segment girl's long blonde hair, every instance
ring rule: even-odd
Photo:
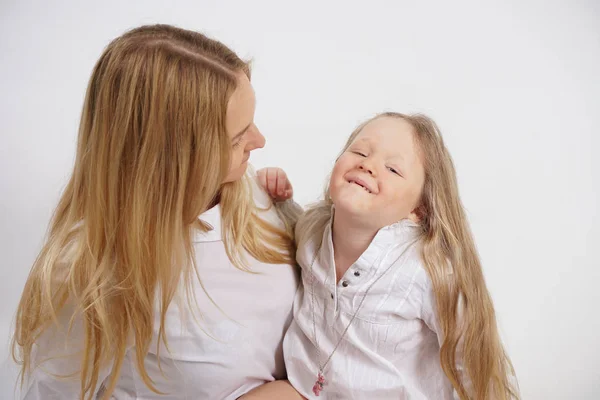
[[[146,385],[158,393],[143,363],[153,336],[155,301],[160,305],[159,341],[167,345],[164,317],[182,278],[189,284],[196,272],[191,235],[196,228],[205,231],[211,228],[197,218],[219,197],[222,210],[222,227],[227,253],[236,266],[245,270],[244,252],[265,263],[294,263],[293,240],[290,233],[273,227],[258,217],[248,177],[230,184],[221,184],[228,173],[231,144],[224,125],[228,101],[237,84],[236,74],[242,71],[249,76],[249,65],[224,45],[201,34],[165,25],[154,25],[133,29],[110,43],[95,66],[87,90],[79,129],[77,153],[73,173],[55,211],[45,243],[31,270],[18,307],[12,352],[13,358],[21,364],[21,385],[33,366],[32,347],[62,311],[74,309],[71,322],[82,321],[84,336],[80,366],[81,398],[91,399],[99,385],[99,371],[108,365],[112,370],[111,378],[106,383],[103,398],[109,398],[117,382],[128,344],[134,343],[138,370]]]
[[[436,301],[438,320],[444,336],[441,348],[440,360],[443,370],[462,400],[471,399],[507,399],[519,397],[513,368],[499,338],[493,304],[485,283],[480,261],[459,195],[454,166],[436,123],[425,115],[410,115],[389,112],[378,115],[362,124],[352,133],[345,146],[342,153],[349,147],[365,125],[378,117],[402,118],[412,125],[415,139],[420,149],[426,176],[419,212],[422,229],[422,259],[432,282]],[[298,246],[303,246],[309,241],[322,237],[325,226],[331,218],[332,203],[327,185],[325,191],[325,199],[309,209],[298,222],[296,231]],[[461,361],[465,374],[460,374],[456,364]],[[452,273],[448,273],[449,265]]]

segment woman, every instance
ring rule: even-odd
[[[13,358],[22,364],[21,388],[25,399],[159,398],[234,399],[266,382],[285,377],[281,346],[283,335],[290,321],[293,298],[298,283],[294,264],[292,223],[279,217],[268,197],[246,173],[250,151],[264,146],[264,138],[253,123],[255,103],[248,65],[227,47],[200,34],[164,25],[137,28],[114,40],[105,50],[92,73],[83,108],[74,170],[51,223],[48,238],[32,268],[19,305],[13,344]]]

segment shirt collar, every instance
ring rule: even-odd
[[[384,227],[379,230],[367,248],[353,265],[355,269],[366,271],[375,270],[381,263],[381,258],[395,247],[401,247],[418,238],[422,231],[420,225],[408,219],[404,219],[393,224]],[[333,266],[333,272],[335,264],[332,234],[334,210],[332,208],[332,216],[326,227],[323,237],[321,254],[319,258],[327,264]]]

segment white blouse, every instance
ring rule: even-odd
[[[168,395],[157,395],[148,389],[138,374],[134,347],[128,350],[113,399],[210,399],[234,399],[264,383],[285,377],[282,347],[283,336],[292,319],[292,305],[299,281],[296,268],[289,265],[273,265],[259,262],[248,255],[249,264],[254,273],[244,272],[234,267],[227,256],[221,234],[220,209],[218,205],[201,215],[200,219],[210,224],[215,229],[206,233],[198,233],[194,239],[197,266],[203,284],[214,303],[209,298],[196,279],[192,285],[200,311],[193,313],[182,296],[171,304],[167,312],[166,331],[170,352],[161,343],[160,358],[161,372],[156,351],[159,317],[157,312],[154,338],[145,361],[147,371],[159,390]],[[64,374],[73,372],[79,360],[74,353],[82,346],[82,326],[76,323],[69,338],[71,358],[63,358],[45,362],[35,370],[21,396],[26,400],[48,399],[79,399],[80,384],[78,379],[58,380],[47,373]],[[36,347],[35,358],[39,362],[48,356],[65,354],[65,336],[58,331],[47,331]],[[255,184],[254,192],[256,204],[264,208],[271,203],[268,196]],[[261,212],[262,218],[280,227],[284,225],[272,206],[268,211]],[[100,379],[101,383],[110,376],[111,370],[104,370]]]
[[[312,390],[317,377],[319,367],[316,341],[320,349],[320,363],[325,362],[339,341],[339,346],[324,369],[325,385],[318,399],[387,399],[435,400],[453,399],[454,392],[441,367],[440,358],[441,332],[436,319],[435,302],[430,280],[421,262],[417,226],[407,219],[380,230],[367,249],[338,282],[336,278],[331,227],[329,223],[321,240],[309,241],[305,247],[298,249],[297,259],[302,269],[302,289],[298,291],[294,306],[294,320],[284,339],[284,355],[289,380],[302,395],[310,399],[316,398]],[[357,315],[342,338],[343,333],[355,313]],[[312,284],[310,270],[313,259],[314,282]],[[314,313],[311,293],[314,289]]]

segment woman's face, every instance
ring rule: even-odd
[[[231,141],[231,157],[228,175],[227,175],[223,183],[233,182],[239,180],[244,174],[246,170],[251,151],[265,146],[265,139],[257,128],[254,123],[255,103],[255,98],[254,91],[248,78],[242,71],[238,75],[238,84],[236,89],[230,98],[227,108],[226,117],[226,129]]]

